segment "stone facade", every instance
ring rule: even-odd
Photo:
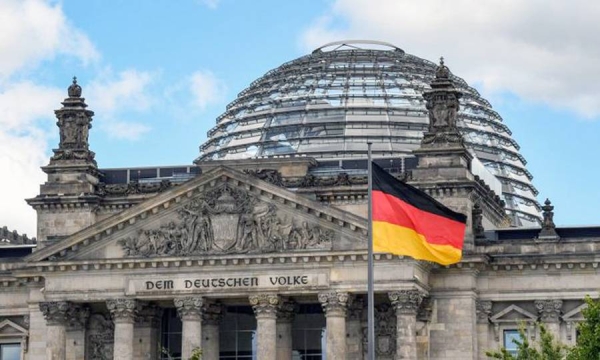
[[[180,184],[110,186],[103,183],[87,138],[93,112],[87,110],[79,85],[74,81],[61,110],[56,111],[61,143],[44,171],[49,175],[38,196],[27,201],[38,211],[38,247],[32,254],[2,265],[0,284],[0,343],[20,343],[24,359],[156,359],[161,346],[182,353],[184,358],[200,347],[206,360],[219,359],[220,345],[233,335],[223,323],[240,313],[257,336],[254,348],[259,359],[289,360],[298,349],[298,335],[320,330],[327,359],[363,359],[366,351],[366,299],[367,260],[366,177],[343,174],[319,178],[309,172],[319,164],[315,159],[281,158],[199,163],[202,174]],[[457,137],[455,116],[459,95],[453,88],[448,69],[441,64],[433,91],[426,94],[432,122],[422,147],[416,151],[419,167],[403,178],[469,218],[463,260],[452,266],[441,266],[392,254],[375,254],[376,353],[378,359],[483,359],[486,350],[503,346],[503,333],[526,322],[530,338],[538,336],[537,323],[542,322],[563,341],[573,344],[585,294],[598,298],[600,233],[597,228],[560,229],[554,226],[550,202],[546,204],[542,229],[509,229],[500,198],[469,170],[472,157]],[[180,333],[169,330],[169,314],[181,324]],[[181,343],[178,350],[169,346],[172,335]]]

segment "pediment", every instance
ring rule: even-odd
[[[28,335],[28,331],[21,326],[7,319],[0,322],[0,338],[5,337],[22,337]]]
[[[512,304],[503,310],[490,317],[490,321],[493,323],[512,322],[526,321],[527,322],[533,321],[533,322],[537,321],[538,317],[534,314],[514,304]]]
[[[285,189],[227,167],[219,167],[120,213],[116,214],[31,255],[26,260],[30,262],[49,260],[82,260],[157,257],[181,257],[214,255],[366,249],[366,219],[335,208],[329,207]]]
[[[565,322],[572,321],[580,321],[585,320],[583,316],[582,311],[588,307],[587,303],[584,303],[563,315],[562,318]]]

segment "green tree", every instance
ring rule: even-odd
[[[567,358],[569,360],[600,360],[600,300],[593,300],[588,296],[586,296],[585,301],[588,306],[581,312],[585,320],[578,325],[578,334],[576,342],[576,346],[572,348]]]
[[[557,342],[552,333],[548,332],[546,328],[543,324],[539,324],[540,330],[540,341],[538,346],[533,346],[528,340],[524,324],[521,324],[519,328],[520,340],[514,340],[517,347],[517,354],[513,356],[504,347],[496,351],[490,351],[486,352],[487,356],[494,359],[509,360],[562,360],[566,358],[568,347]]]

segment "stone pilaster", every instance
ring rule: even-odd
[[[107,307],[111,314],[114,324],[114,360],[129,360],[133,359],[134,324],[138,311],[136,300],[123,298],[121,299],[107,300]]]
[[[476,310],[477,334],[478,344],[480,344],[479,351],[479,358],[486,358],[485,352],[490,349],[486,349],[486,344],[491,344],[490,328],[490,317],[492,310],[492,301],[478,300],[476,302]]]
[[[347,339],[347,357],[353,359],[360,359],[363,355],[363,336],[361,323],[364,309],[364,303],[362,298],[356,298],[348,305],[346,323],[346,328],[348,336]]]
[[[209,303],[205,303],[204,306],[202,316],[202,351],[203,359],[208,360],[218,360],[220,351],[219,342],[220,344],[219,327],[225,310],[222,304],[213,302]]]
[[[182,321],[182,358],[186,359],[190,358],[194,350],[201,347],[202,343],[202,321],[203,299],[197,296],[195,297],[186,297],[174,299],[174,303],[177,309],[179,317]]]
[[[560,321],[562,313],[563,300],[551,299],[549,300],[536,300],[534,303],[535,306],[541,321],[545,324],[549,332],[551,332],[554,336],[558,338],[560,334]]]
[[[41,311],[46,321],[46,359],[51,360],[64,360],[66,357],[66,328],[68,321],[68,313],[70,305],[67,301],[58,301],[56,302],[41,302],[39,305]]]
[[[159,347],[158,341],[160,334],[160,321],[163,313],[163,309],[153,303],[146,303],[138,302],[138,313],[135,320],[134,337],[135,341],[134,354],[134,360],[138,360],[155,359],[159,357],[158,351]]]
[[[326,319],[326,356],[328,360],[346,360],[347,356],[346,331],[346,319],[347,307],[350,301],[350,297],[348,293],[344,292],[339,292],[332,291],[319,293],[318,298],[323,308]]]
[[[291,301],[282,301],[279,306],[277,313],[276,333],[277,339],[277,346],[276,356],[277,360],[292,360],[292,323],[298,307],[297,304]]]
[[[388,296],[396,312],[396,342],[397,346],[396,355],[396,359],[407,359],[416,360],[417,356],[416,327],[416,322],[417,312],[424,295],[417,290],[400,290],[388,293]]]
[[[257,358],[267,360],[276,360],[276,345],[277,341],[276,332],[276,327],[277,311],[281,302],[280,297],[275,294],[260,294],[249,296],[250,305],[252,305],[256,316],[257,324]]]
[[[68,315],[66,331],[67,346],[66,347],[66,360],[73,360],[84,359],[85,355],[87,332],[87,325],[90,314],[90,309],[86,306],[78,304],[70,304],[67,314]]]

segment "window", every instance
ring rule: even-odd
[[[169,309],[165,309],[163,316],[161,338],[161,342],[162,350],[167,352],[169,354],[161,353],[161,360],[165,360],[170,359],[177,360],[181,359],[182,323],[177,314],[176,309],[171,308]]]
[[[254,313],[250,306],[229,306],[220,326],[220,360],[256,360],[256,321]]]
[[[511,329],[509,330],[504,330],[503,335],[504,333],[504,347],[511,355],[516,356],[517,354],[517,345],[514,340],[520,341],[521,337],[517,329]]]
[[[0,344],[0,360],[20,360],[21,358],[21,345],[17,343],[11,343],[9,344]]]
[[[293,360],[320,360],[324,357],[326,337],[325,332],[325,320],[320,304],[308,304],[304,305],[300,305],[299,310],[294,319],[292,334]]]

